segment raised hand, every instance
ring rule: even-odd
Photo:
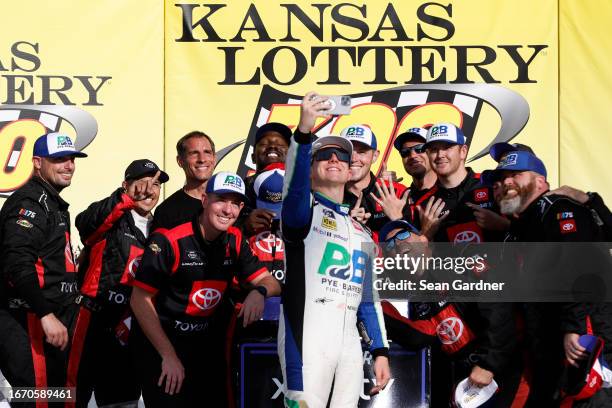
[[[153,187],[154,185],[159,184],[158,180],[161,173],[158,170],[153,178],[145,178],[136,180],[129,184],[126,192],[130,198],[131,198],[135,201],[139,201],[144,200],[150,197],[154,194]]]
[[[402,213],[408,199],[408,189],[400,199],[396,195],[395,188],[391,176],[387,176],[388,185],[383,181],[374,183],[379,195],[378,197],[372,193],[369,195],[382,207],[385,214],[390,220],[397,220],[402,218]]]
[[[447,212],[441,216],[440,215],[444,209],[445,205],[444,201],[440,198],[430,197],[424,209],[419,205],[416,207],[419,214],[421,225],[421,233],[426,236],[430,240],[432,240],[438,229],[441,223],[451,212]]]
[[[365,224],[367,221],[371,216],[371,214],[366,212],[364,207],[363,209],[361,206],[361,202],[363,197],[363,192],[360,192],[360,193],[356,202],[353,208],[351,209],[350,216],[359,222],[363,224]]]
[[[329,108],[328,98],[324,96],[321,96],[315,92],[308,92],[304,97],[301,104],[300,113],[300,120],[298,126],[299,131],[303,133],[310,133],[314,126],[317,118],[322,117],[329,117],[330,115],[326,113]]]

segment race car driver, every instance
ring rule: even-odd
[[[286,388],[285,407],[307,406],[311,408],[325,408],[333,382],[334,386],[330,404],[332,408],[357,406],[360,393],[363,389],[363,361],[357,323],[365,327],[364,337],[375,360],[376,385],[372,391],[377,392],[385,387],[390,377],[387,342],[381,308],[372,287],[370,262],[373,256],[364,249],[373,242],[363,226],[349,216],[349,207],[342,204],[345,185],[350,178],[351,143],[345,138],[333,136],[322,137],[313,143],[311,131],[317,117],[326,116],[327,100],[311,91],[302,100],[300,121],[289,149],[285,182],[282,216],[282,226],[287,274],[283,291],[278,340],[278,350]]]
[[[126,169],[123,184],[108,197],[93,203],[76,217],[76,226],[85,245],[80,266],[83,277],[77,302],[81,305],[75,334],[85,338],[77,380],[77,406],[87,407],[93,391],[98,406],[136,401],[141,395],[133,365],[133,345],[128,340],[131,317],[129,302],[134,274],[140,262],[152,220],[152,210],[158,202],[161,185],[170,179],[153,161],[146,159],[134,160]]]
[[[193,220],[170,229],[161,229],[153,232],[145,249],[141,266],[136,273],[131,301],[132,308],[142,330],[135,329],[132,336],[144,340],[139,358],[144,401],[147,407],[190,407],[205,402],[208,407],[226,407],[225,364],[221,345],[215,342],[220,336],[213,332],[224,325],[216,323],[217,312],[228,287],[235,276],[251,289],[243,304],[240,314],[245,326],[260,318],[263,311],[265,297],[280,294],[280,286],[253,254],[241,232],[232,226],[239,214],[245,199],[244,182],[237,174],[222,172],[214,175],[208,181],[202,201],[203,209]]]
[[[70,137],[60,133],[50,133],[37,138],[33,148],[33,175],[27,183],[12,194],[6,201],[0,213],[2,278],[7,285],[8,311],[19,324],[19,330],[13,332],[1,352],[2,370],[11,385],[15,387],[32,387],[43,388],[48,386],[63,387],[69,383],[68,362],[75,354],[68,355],[69,350],[78,350],[81,339],[72,337],[72,330],[77,308],[74,302],[76,294],[76,270],[70,239],[70,219],[67,202],[60,197],[60,192],[70,185],[75,171],[75,158],[88,156],[76,150]],[[10,327],[1,322],[2,327]]]

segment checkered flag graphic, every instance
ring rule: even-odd
[[[392,108],[396,113],[396,117],[400,118],[417,107],[431,102],[452,104],[461,111],[463,116],[462,129],[469,145],[472,139],[483,103],[482,99],[450,90],[433,89],[425,89],[421,86],[413,90],[408,86],[398,88],[369,92],[350,94],[353,106],[368,103],[382,103]],[[258,128],[266,123],[270,114],[273,104],[293,104],[300,105],[302,96],[285,93],[266,85],[262,90],[242,154],[238,169],[238,173],[243,177],[255,168],[251,160],[251,154],[254,148],[255,136]],[[333,124],[332,117],[317,130],[316,135],[320,136],[327,135]],[[386,162],[391,152],[393,139],[392,137],[386,146],[379,146],[382,153],[382,160]],[[393,135],[397,135],[397,129],[393,129]],[[421,126],[426,124],[416,124]]]

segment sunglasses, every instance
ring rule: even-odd
[[[413,150],[416,154],[420,154],[425,152],[424,146],[424,142],[416,145],[412,147],[405,148],[401,150],[400,151],[400,156],[403,158],[408,157],[411,153]]]
[[[407,230],[404,230],[397,233],[397,234],[392,237],[388,238],[385,242],[385,248],[388,252],[389,251],[395,248],[397,240],[398,241],[403,241],[407,239],[412,235],[411,231]]]
[[[338,148],[332,148],[323,149],[318,151],[314,154],[313,159],[317,161],[327,161],[331,159],[333,153],[336,155],[338,161],[350,163],[350,157],[349,153],[342,149]]]

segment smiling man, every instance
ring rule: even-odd
[[[142,256],[152,219],[152,211],[159,199],[161,185],[170,179],[153,161],[146,159],[134,160],[126,169],[122,185],[109,196],[92,204],[76,217],[76,225],[84,245],[80,266],[82,278],[81,295],[77,300],[80,305],[79,317],[76,332],[85,339],[77,380],[77,407],[87,407],[93,391],[98,406],[131,402],[135,404],[141,394],[132,360],[134,345],[127,341],[131,322],[129,303],[131,292],[131,283]]]
[[[429,159],[431,166],[437,177],[435,192],[427,201],[416,207],[419,212],[422,233],[431,240],[438,242],[472,242],[499,241],[503,236],[501,232],[483,228],[478,225],[476,215],[478,208],[494,209],[495,205],[492,187],[481,185],[480,176],[465,165],[468,152],[467,141],[461,129],[451,123],[439,123],[429,129],[424,147]]]
[[[191,219],[201,209],[201,201],[207,182],[214,170],[216,163],[215,145],[212,139],[205,133],[198,131],[192,131],[179,139],[176,145],[177,154],[176,159],[179,166],[185,172],[185,183],[183,187],[164,200],[155,211],[152,229],[163,228],[171,228]]]
[[[389,220],[385,203],[376,199],[376,194],[381,193],[380,186],[375,185],[382,183],[371,170],[372,165],[377,161],[380,153],[377,149],[377,140],[371,129],[365,125],[356,124],[346,127],[341,131],[340,136],[347,138],[354,145],[350,163],[351,177],[345,188],[344,202],[356,211],[360,212],[362,216],[356,217],[374,232],[379,231]],[[407,187],[397,182],[391,181],[394,194],[397,199],[401,198]],[[398,208],[398,218],[401,213],[402,207]]]
[[[357,323],[364,328],[364,337],[374,358],[373,369],[377,381],[371,392],[376,393],[385,387],[390,378],[388,346],[381,307],[372,285],[371,266],[373,259],[373,240],[364,227],[349,216],[349,207],[343,203],[345,185],[351,177],[350,167],[352,144],[345,138],[337,136],[326,136],[313,141],[311,132],[317,117],[326,116],[326,99],[312,92],[302,99],[300,120],[288,153],[281,222],[285,249],[286,273],[278,335],[278,348],[286,390],[285,407],[307,406],[311,408],[325,408],[332,390],[330,408],[356,407],[363,388],[363,357]]]
[[[405,132],[398,135],[394,142],[394,146],[401,156],[404,169],[412,178],[412,182],[408,190],[408,200],[406,205],[403,210],[403,218],[407,220],[418,229],[420,226],[420,220],[415,206],[421,205],[435,193],[435,185],[437,178],[436,174],[432,168],[424,147],[426,142],[427,130],[423,128],[414,127],[409,129]]]
[[[217,321],[228,316],[220,314],[222,301],[233,279],[237,278],[249,292],[244,301],[240,314],[245,326],[259,319],[263,312],[265,298],[280,294],[280,285],[251,251],[241,232],[233,226],[244,204],[245,198],[244,182],[237,174],[221,172],[211,176],[202,199],[202,210],[189,221],[170,229],[160,229],[153,232],[144,251],[142,263],[136,274],[131,302],[132,308],[141,328],[135,328],[133,336],[139,344],[139,371],[142,375],[143,396],[146,405],[156,407],[191,406],[205,400],[208,407],[227,407],[225,367],[223,348],[217,341],[223,337],[224,332],[218,333],[225,325]]]
[[[72,329],[77,309],[74,300],[76,296],[76,270],[70,239],[70,216],[68,212],[68,203],[60,197],[60,192],[70,185],[75,171],[75,158],[88,156],[76,150],[70,136],[57,133],[49,133],[38,138],[34,144],[32,161],[34,169],[32,178],[7,199],[0,213],[2,279],[7,283],[8,304],[2,305],[19,324],[19,330],[13,330],[0,352],[2,371],[12,386],[44,388],[48,386],[65,387],[70,349],[79,350],[74,344],[83,339],[72,340]],[[10,327],[6,323],[0,322],[1,327]],[[73,340],[72,347],[67,347]]]
[[[256,133],[255,140],[255,148],[252,154],[252,159],[256,166],[256,172],[245,179],[247,201],[241,213],[241,219],[239,219],[238,225],[243,225],[246,233],[250,236],[259,232],[271,230],[273,220],[279,218],[281,214],[275,214],[272,210],[264,208],[258,208],[255,184],[257,177],[264,172],[273,170],[284,171],[287,152],[291,138],[291,130],[286,125],[275,122],[270,122],[261,126]]]

